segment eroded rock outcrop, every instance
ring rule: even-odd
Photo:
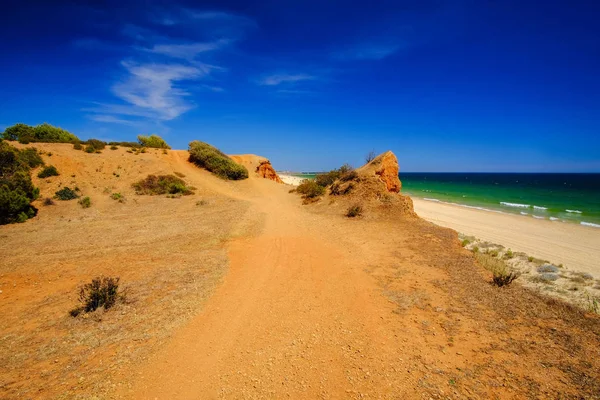
[[[384,153],[371,162],[373,163],[378,162],[379,164],[375,172],[385,184],[388,192],[392,192],[399,193],[401,189],[401,182],[399,178],[399,165],[396,157],[393,152],[389,151]]]
[[[229,157],[235,161],[235,162],[244,166],[251,172],[256,172],[254,176],[266,179],[272,180],[278,183],[284,183],[277,174],[275,170],[272,166],[269,160],[264,157],[252,154],[244,154],[242,155],[229,155]]]
[[[260,177],[278,182],[279,183],[284,183],[277,174],[271,164],[269,160],[261,160],[256,170],[256,171]]]

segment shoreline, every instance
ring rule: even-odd
[[[596,277],[600,277],[600,265],[597,261],[600,257],[600,230],[594,227],[557,221],[528,218],[518,215],[463,207],[459,205],[428,201],[417,197],[411,197],[413,201],[415,212],[421,217],[435,224],[453,229],[465,235],[471,235],[483,240],[502,245],[513,250],[556,263],[564,264],[568,269],[589,273]]]

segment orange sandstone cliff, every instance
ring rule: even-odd
[[[229,157],[233,159],[235,162],[244,166],[248,169],[249,172],[254,172],[258,177],[267,179],[272,180],[278,183],[284,183],[277,174],[275,170],[272,166],[269,160],[264,157],[252,154],[245,154],[243,155],[230,155]]]

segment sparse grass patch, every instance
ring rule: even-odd
[[[110,150],[116,150],[119,148],[117,146],[113,145],[111,145],[110,148]]]
[[[352,218],[357,217],[362,215],[363,211],[362,207],[359,205],[352,205],[347,211],[345,215],[346,215],[346,217]]]
[[[506,286],[510,285],[513,281],[519,277],[519,273],[510,271],[509,267],[507,266],[505,262],[490,255],[482,253],[476,252],[475,257],[478,262],[482,266],[486,269],[492,272],[493,276],[492,283],[499,287]]]
[[[514,254],[510,248],[504,253],[503,258],[506,259],[512,259],[514,256]]]
[[[76,190],[74,190],[69,187],[65,187],[55,192],[55,196],[57,199],[66,201],[78,198],[79,196],[76,192]]]
[[[465,247],[471,243],[472,242],[468,239],[463,239],[461,242],[461,246],[464,247]]]
[[[235,162],[225,154],[218,149],[206,143],[198,141],[194,141],[189,144],[189,161],[202,168],[203,168],[224,179],[235,180],[248,179],[248,172],[245,167]]]
[[[110,197],[114,200],[118,201],[122,203],[125,201],[125,197],[120,193],[116,192],[118,193],[112,193]]]
[[[143,195],[161,195],[165,194],[172,195],[187,195],[194,194],[190,186],[189,188],[183,180],[173,175],[162,175],[158,176],[154,175],[148,175],[148,177],[131,185],[136,190],[136,194]]]
[[[107,310],[114,306],[116,302],[124,298],[124,294],[118,292],[120,278],[116,277],[116,278],[100,276],[91,280],[91,282],[84,285],[79,289],[79,295],[78,299],[81,305],[71,310],[69,314],[74,317],[78,316],[83,312],[87,313],[92,312],[101,307]]]
[[[58,176],[60,175],[57,170],[55,166],[49,165],[51,166],[46,166],[43,170],[38,173],[38,177],[41,178],[46,178],[52,176]]]
[[[48,206],[55,205],[55,201],[54,203],[53,199],[49,198],[45,198],[43,202],[44,207],[45,206]]]
[[[91,207],[91,201],[90,197],[86,196],[86,197],[81,198],[78,202],[82,207],[83,208],[87,208]]]
[[[204,199],[200,200],[196,202],[196,206],[202,206],[207,204],[209,203],[205,200]]]

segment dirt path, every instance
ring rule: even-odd
[[[294,202],[294,198],[281,190],[273,190],[272,182],[250,180],[254,194],[264,192],[265,196],[257,196],[252,212],[266,214],[265,229],[258,237],[237,239],[230,246],[230,269],[224,283],[204,309],[145,369],[132,396],[136,398],[272,397],[337,398],[353,393],[400,394],[415,387],[409,376],[399,380],[393,371],[401,367],[393,342],[394,332],[387,329],[384,320],[391,314],[391,304],[383,298],[374,282],[345,256],[347,251],[322,239]]]

